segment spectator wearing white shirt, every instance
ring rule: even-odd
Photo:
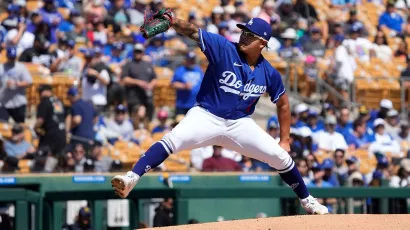
[[[410,185],[410,159],[406,159],[408,158],[401,160],[400,164],[400,168],[398,171],[397,175],[393,176],[392,177],[389,184],[390,187],[399,188],[405,187],[409,187]]]
[[[369,148],[369,154],[373,152],[379,152],[385,154],[388,152],[392,153],[392,155],[398,157],[402,157],[402,153],[400,151],[400,146],[397,141],[393,140],[393,138],[388,134],[387,133],[385,129],[386,124],[384,120],[380,118],[377,118],[373,123],[375,135],[375,142],[370,145]]]
[[[219,31],[218,26],[219,24],[222,20],[222,16],[224,13],[224,9],[220,6],[216,6],[212,11],[211,18],[211,22],[207,25],[206,30],[209,32],[213,33],[218,34]]]
[[[371,42],[368,39],[360,37],[361,28],[362,27],[355,24],[350,28],[349,35],[349,39],[344,40],[343,45],[346,46],[350,54],[351,54],[356,58],[364,62],[369,62],[370,60],[370,53],[373,52],[373,46]]]
[[[336,117],[332,116],[328,116],[325,121],[326,129],[325,131],[321,131],[315,134],[314,136],[314,140],[318,145],[319,150],[325,151],[327,152],[332,151],[336,151],[334,150],[339,149],[346,150],[348,147],[343,135],[335,131],[336,126],[337,122]]]
[[[17,50],[17,56],[18,56],[25,50],[33,47],[35,38],[34,34],[29,32],[26,30],[27,26],[24,22],[21,22],[19,18],[16,16],[11,16],[9,17],[3,21],[3,27],[4,25],[7,31],[8,31],[5,37],[5,42],[7,46],[16,46]]]
[[[357,66],[356,62],[352,56],[350,55],[348,50],[346,46],[342,45],[344,42],[344,35],[336,35],[333,39],[335,43],[335,48],[336,46],[334,57],[334,84],[339,90],[346,99],[349,97],[348,90],[354,79],[354,71],[356,70]]]
[[[375,52],[375,56],[380,59],[387,62],[391,60],[393,53],[391,49],[388,45],[387,39],[383,32],[382,31],[378,31],[375,37],[375,39],[373,45],[373,49]]]
[[[387,114],[385,128],[386,133],[393,137],[393,138],[397,136],[400,131],[399,114],[397,110],[393,109],[392,109],[387,112]]]

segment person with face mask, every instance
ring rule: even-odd
[[[175,115],[186,114],[194,105],[196,101],[196,96],[199,91],[203,76],[203,73],[199,65],[196,64],[196,54],[193,52],[189,52],[186,57],[185,64],[177,68],[174,75],[172,82],[172,86],[176,91],[176,110]]]
[[[64,105],[58,98],[53,96],[52,89],[51,85],[42,85],[39,89],[40,99],[40,103],[37,108],[37,120],[35,124],[34,128],[36,132],[39,137],[39,148],[46,147],[46,146],[50,148],[52,153],[56,155],[62,153],[66,145],[65,119],[64,112]]]
[[[0,120],[8,121],[10,115],[16,123],[24,123],[25,119],[27,101],[25,88],[32,84],[32,77],[25,65],[21,63],[16,61],[17,53],[16,47],[7,47],[7,60],[5,64],[0,64]]]

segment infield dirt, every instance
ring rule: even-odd
[[[315,216],[311,215],[279,217],[252,219],[240,220],[188,225],[184,225],[171,227],[157,228],[152,228],[150,229],[171,230],[275,230],[288,229],[292,230],[299,229],[309,229],[316,230],[320,229],[333,230],[382,230],[410,230],[410,215],[361,215],[354,214],[350,215],[331,215]]]

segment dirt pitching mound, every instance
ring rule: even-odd
[[[375,230],[410,230],[410,215],[351,215],[333,215],[315,216],[311,215],[265,218],[229,221],[191,225],[184,225],[172,227],[156,228],[154,229],[169,230],[261,230],[300,229],[311,229],[315,230],[319,229],[334,230],[364,230],[368,229]]]

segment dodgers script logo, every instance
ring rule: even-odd
[[[237,78],[236,74],[230,71],[226,71],[222,73],[222,79],[219,80],[219,83],[224,84],[218,88],[220,88],[226,92],[235,94],[241,96],[243,96],[243,99],[246,100],[250,97],[258,97],[265,93],[266,91],[266,86],[251,84],[252,83],[247,83],[244,87],[244,91],[242,94],[239,89],[243,86],[243,85],[241,80],[237,80]]]

